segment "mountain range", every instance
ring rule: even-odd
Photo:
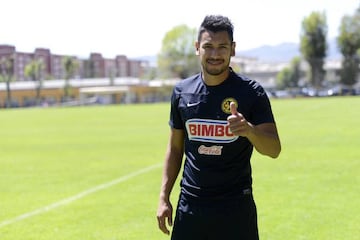
[[[288,43],[283,43],[276,45],[266,45],[251,49],[241,51],[237,51],[237,56],[252,57],[256,58],[260,61],[269,62],[286,62],[292,59],[297,56],[301,56],[300,50],[300,46],[298,43],[294,43],[286,42]],[[342,56],[337,46],[336,40],[335,38],[328,41],[327,59],[332,60],[336,59],[340,59]]]
[[[266,62],[286,62],[290,61],[297,56],[301,56],[299,43],[285,42],[275,45],[264,45],[253,49],[237,51],[236,56],[257,58],[259,61]],[[328,48],[327,55],[326,59],[330,60],[334,60],[341,59],[342,56],[340,52],[337,47],[336,39],[334,38],[328,41]],[[141,57],[136,58],[147,61],[153,66],[156,66],[156,62],[157,56],[145,56]]]

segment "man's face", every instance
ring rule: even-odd
[[[199,55],[201,63],[203,70],[206,74],[212,75],[214,76],[219,75],[227,71],[230,63],[230,58],[235,55],[235,43],[230,41],[229,37],[226,31],[216,32],[217,33],[207,31],[202,33],[201,37],[200,42],[196,42],[197,55]]]

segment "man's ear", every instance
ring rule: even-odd
[[[236,42],[233,42],[232,45],[231,56],[235,56],[236,54],[235,47],[236,49]]]
[[[195,45],[196,52],[195,52],[197,56],[200,55],[200,49],[199,51],[200,46],[199,42],[195,42],[194,46]]]

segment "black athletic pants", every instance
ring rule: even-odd
[[[258,231],[256,206],[252,194],[250,193],[243,196],[235,201],[225,203],[220,206],[208,205],[190,203],[187,201],[180,198],[177,209],[172,232],[171,240],[259,240]]]

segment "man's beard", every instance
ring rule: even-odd
[[[228,69],[227,65],[226,64],[225,65],[226,61],[222,61],[222,65],[218,66],[215,67],[210,64],[211,60],[208,60],[205,65],[204,68],[205,72],[210,75],[215,76],[221,75],[223,73]]]
[[[220,67],[222,68],[213,68],[205,66],[205,70],[207,74],[214,76],[216,76],[220,75],[226,71],[227,69],[227,67],[225,66]]]

